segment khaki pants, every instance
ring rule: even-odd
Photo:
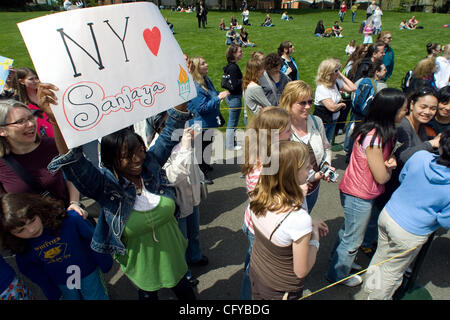
[[[391,217],[387,211],[383,208],[378,221],[378,227],[379,233],[377,249],[370,263],[365,280],[364,290],[369,293],[368,300],[385,300],[392,299],[393,295],[402,282],[404,272],[416,257],[422,246],[427,240],[429,236],[421,236],[410,233],[397,224]],[[378,266],[375,265],[396,255],[400,256]],[[401,255],[400,254],[417,246],[417,248],[405,254]]]

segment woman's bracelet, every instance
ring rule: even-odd
[[[310,240],[309,243],[310,247],[311,246],[317,247],[316,248],[318,252],[320,245],[319,241],[315,240]]]

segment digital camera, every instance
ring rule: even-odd
[[[330,177],[330,181],[335,182],[336,182],[339,175],[332,169],[327,165],[324,165],[320,170],[320,171],[324,176],[325,177]]]

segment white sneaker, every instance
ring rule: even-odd
[[[362,278],[358,275],[355,275],[350,278],[342,282],[339,283],[341,284],[350,287],[354,287],[359,285],[363,282]]]
[[[353,263],[351,267],[352,270],[361,271],[363,269],[362,266],[358,265],[360,264],[354,263]]]

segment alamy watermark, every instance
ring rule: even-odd
[[[249,164],[254,165],[259,164],[263,166],[261,174],[266,175],[272,175],[277,173],[279,168],[279,130],[277,129],[270,130],[264,129],[257,130],[251,129],[244,130],[240,129],[235,129],[235,137],[237,144],[243,148],[237,152],[234,150],[227,150],[225,146],[225,134],[216,134],[216,129],[201,129],[201,126],[191,127],[194,132],[192,145],[193,155],[191,163],[198,164],[206,163],[207,164],[212,164],[211,158],[214,152],[214,164],[237,164],[242,165],[246,163],[246,156]],[[180,141],[185,129],[175,129],[171,137],[171,141]]]

